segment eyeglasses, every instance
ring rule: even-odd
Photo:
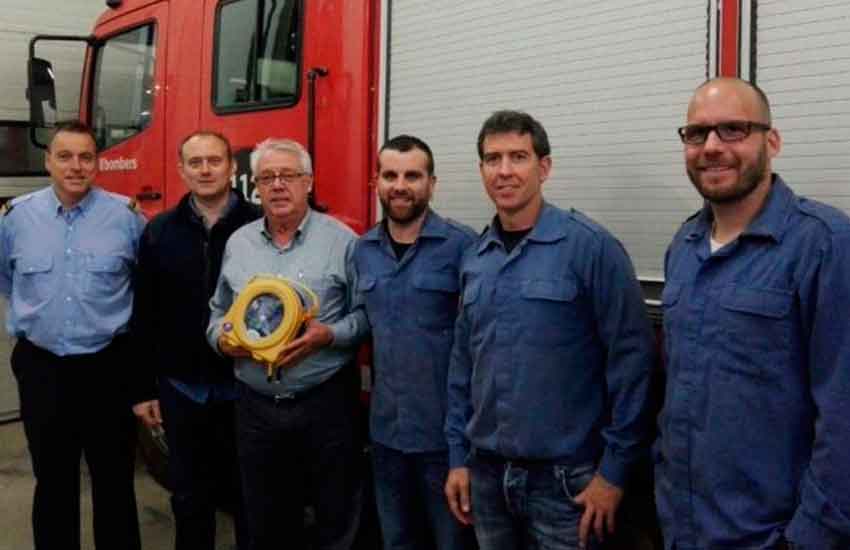
[[[292,184],[298,181],[304,176],[309,175],[305,172],[264,172],[254,177],[256,184],[263,186],[268,186],[279,180],[286,185]]]
[[[710,133],[714,130],[718,138],[723,142],[738,142],[748,138],[753,131],[767,131],[771,129],[771,126],[763,123],[747,121],[730,121],[719,123],[715,125],[706,125],[692,124],[681,127],[677,130],[682,142],[688,145],[701,145],[705,143]]]

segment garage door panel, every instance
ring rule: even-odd
[[[641,275],[655,277],[661,274],[664,250],[682,221],[702,203],[684,174],[681,145],[674,129],[684,123],[686,106],[695,86],[704,80],[706,72],[708,21],[707,3],[690,0],[619,1],[439,1],[392,0],[390,19],[387,131],[390,136],[403,132],[418,134],[433,147],[440,181],[435,198],[435,208],[480,230],[494,212],[481,187],[475,141],[481,123],[493,110],[507,108],[527,110],[546,126],[553,149],[553,173],[543,189],[546,198],[560,206],[578,208],[605,225],[623,241]]]
[[[758,3],[757,21],[756,68],[757,81],[772,100],[775,124],[781,131],[785,139],[782,153],[775,161],[774,166],[796,191],[846,210],[850,209],[850,192],[846,177],[850,170],[850,37],[846,34],[850,24],[850,3],[831,0],[811,0],[806,2],[776,0]]]

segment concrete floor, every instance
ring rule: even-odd
[[[0,425],[0,550],[29,550],[33,547],[30,523],[32,496],[34,481],[22,426],[20,422]],[[153,481],[145,470],[143,465],[139,463],[136,470],[136,488],[143,549],[148,550],[167,550],[172,547],[174,530],[167,492]],[[91,521],[91,496],[87,473],[83,464],[81,505],[82,515],[82,550],[94,550]],[[232,521],[229,516],[220,513],[218,519],[217,550],[235,550]]]

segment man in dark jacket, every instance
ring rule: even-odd
[[[213,550],[215,542],[215,504],[225,499],[236,504],[236,539],[240,550],[248,547],[242,524],[241,503],[234,436],[233,402],[235,394],[231,359],[216,354],[207,344],[205,334],[210,312],[208,304],[219,275],[225,243],[235,230],[259,216],[259,208],[245,200],[230,184],[235,168],[230,145],[225,137],[215,132],[201,131],[188,136],[180,145],[178,170],[189,190],[176,207],[158,215],[147,226],[140,243],[133,329],[138,342],[137,367],[138,379],[134,387],[134,413],[150,428],[164,425],[167,438],[173,494],[171,500],[176,526],[175,550]]]

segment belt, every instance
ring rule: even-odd
[[[526,469],[531,469],[558,465],[571,464],[575,461],[564,458],[519,458],[507,457],[485,449],[475,448],[472,452],[474,458],[483,462],[501,464],[509,463],[513,466]]]
[[[300,391],[286,391],[271,395],[257,391],[252,388],[243,382],[239,382],[251,395],[261,400],[269,402],[276,406],[291,405],[302,401],[313,396],[334,385],[339,380],[343,380],[342,372],[349,366],[344,366],[324,381],[320,383]]]

